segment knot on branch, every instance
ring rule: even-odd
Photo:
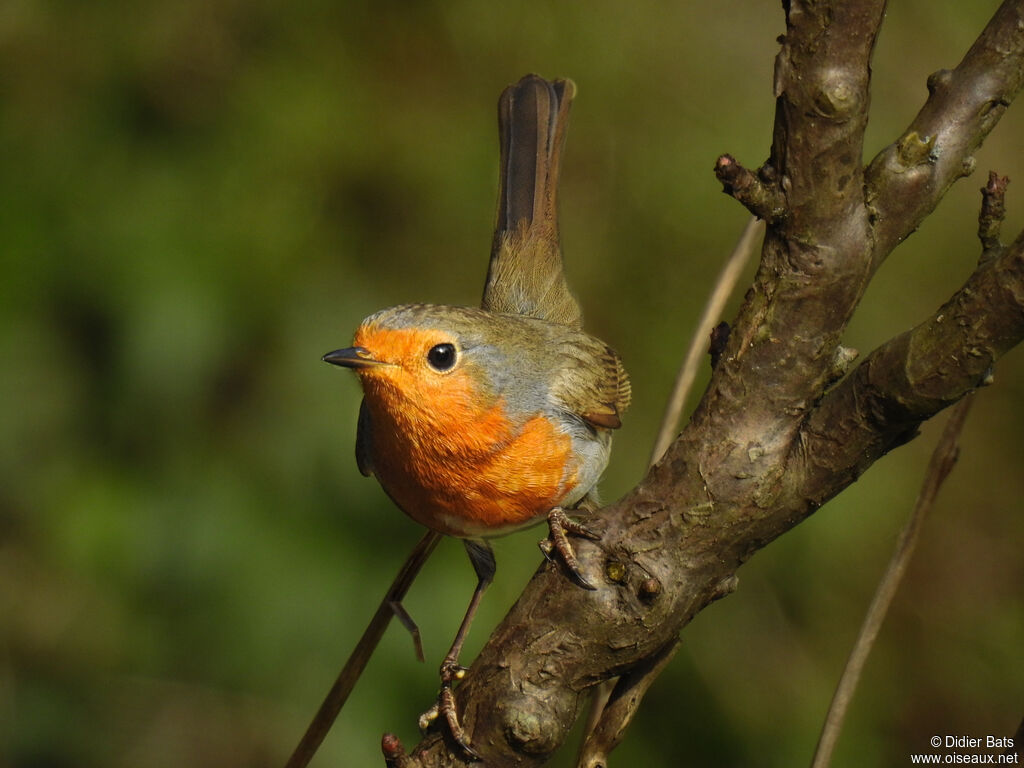
[[[943,91],[948,91],[953,81],[953,74],[951,70],[945,69],[940,69],[930,75],[927,79],[927,87],[930,95],[934,95]]]
[[[825,383],[826,387],[830,386],[844,377],[850,369],[853,362],[859,357],[859,351],[855,348],[839,345],[835,350],[831,364],[826,374]]]
[[[540,756],[550,754],[559,746],[562,729],[557,712],[542,697],[523,694],[508,701],[504,713],[504,731],[507,742],[516,751],[524,754]]]
[[[820,86],[813,98],[816,111],[823,117],[841,121],[848,118],[860,109],[861,102],[859,95],[863,92],[863,88],[859,81],[851,78],[847,70],[838,69],[824,71],[820,73]]]
[[[924,135],[911,128],[895,142],[884,149],[874,158],[865,171],[865,196],[873,225],[881,220],[892,219],[897,223],[903,202],[927,189],[934,176],[940,154],[935,134]],[[959,164],[957,177],[970,170],[973,158],[964,157]],[[901,193],[897,198],[893,195],[898,188]],[[909,234],[909,230],[901,236]]]
[[[757,217],[768,222],[776,223],[784,217],[786,212],[785,199],[778,187],[768,182],[765,177],[772,176],[770,169],[763,169],[757,174],[744,167],[728,154],[723,154],[717,160],[714,167],[715,175],[723,186],[723,191],[733,197]]]
[[[657,599],[662,592],[663,588],[661,582],[655,576],[650,576],[643,580],[638,587],[638,596],[642,601],[650,603]]]
[[[966,155],[961,162],[959,171],[960,173],[959,177],[961,178],[969,176],[973,173],[976,167],[976,159],[971,155]]]
[[[900,163],[906,168],[912,168],[922,165],[935,163],[936,140],[934,135],[922,136],[915,131],[910,131],[899,139],[896,144],[897,156]]]

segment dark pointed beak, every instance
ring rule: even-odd
[[[358,369],[389,365],[388,363],[374,359],[369,351],[361,347],[350,347],[332,351],[323,356],[322,360],[331,364],[343,367]]]

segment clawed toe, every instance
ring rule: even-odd
[[[554,555],[557,554],[574,582],[581,587],[590,590],[596,590],[595,586],[581,574],[578,559],[568,538],[568,534],[594,541],[600,540],[601,536],[580,523],[570,519],[562,508],[556,506],[548,513],[549,537],[539,543],[541,551],[548,560],[554,562]]]
[[[458,719],[455,702],[454,695],[450,687],[443,687],[440,693],[438,702],[439,714],[443,715],[450,735],[455,742],[466,755],[475,760],[480,760],[481,756],[471,745],[469,738]]]
[[[442,686],[437,700],[431,708],[421,715],[418,722],[420,730],[425,733],[438,719],[442,719],[452,739],[464,753],[468,757],[474,760],[482,759],[480,755],[473,747],[465,730],[459,721],[453,692],[451,686],[452,679],[445,680],[442,675]],[[461,678],[465,671],[463,667],[458,667],[457,678]]]

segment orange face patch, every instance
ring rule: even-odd
[[[434,345],[454,342],[450,335],[435,330],[377,328],[364,326],[358,329],[354,343],[368,350],[373,358],[391,365],[359,370],[364,389],[373,409],[387,411],[404,432],[411,433],[444,428],[446,423],[476,421],[484,411],[493,406],[494,400],[480,380],[475,379],[467,368],[458,364],[450,371],[438,372],[427,363],[427,354]]]
[[[451,336],[440,331],[409,328],[398,329],[382,327],[371,324],[364,324],[357,329],[354,340],[355,345],[368,349],[375,359],[394,364],[410,367],[416,362],[425,362],[426,351],[435,344],[452,341]]]

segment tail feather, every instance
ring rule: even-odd
[[[499,132],[501,155],[501,169],[494,239],[482,306],[491,311],[522,314],[576,327],[580,326],[580,310],[565,281],[560,251],[557,218],[557,192],[562,149],[565,141],[569,110],[576,88],[571,80],[548,81],[535,75],[528,75],[516,84],[505,89],[499,101]]]

